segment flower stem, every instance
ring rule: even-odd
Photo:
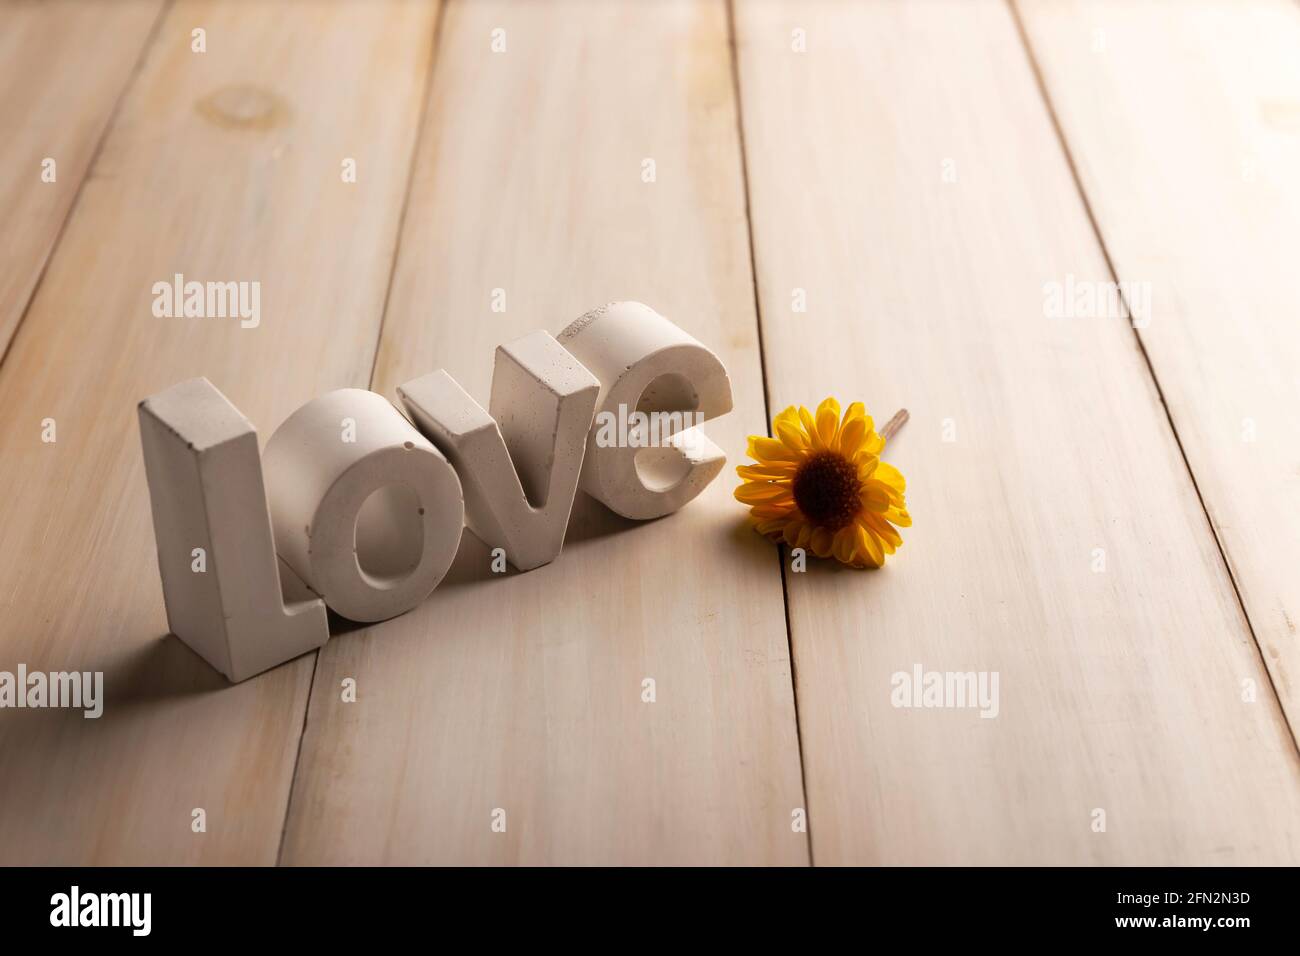
[[[907,422],[910,417],[908,411],[904,408],[895,413],[893,417],[880,429],[879,435],[887,441]]]

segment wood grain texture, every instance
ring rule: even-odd
[[[0,723],[0,863],[272,863],[276,857],[312,671],[310,656],[233,687],[166,632],[135,413],[138,400],[181,379],[205,374],[258,425],[264,438],[296,406],[324,389],[366,383],[375,348],[432,46],[433,7],[408,3],[178,4],[170,10],[106,142],[1,375],[0,520],[6,545],[0,555],[0,666],[104,671],[107,703],[97,722],[68,711],[12,711]],[[198,281],[257,280],[262,284],[261,325],[244,330],[236,319],[159,319],[152,314],[152,284],[179,272]],[[341,160],[358,160],[359,183],[340,182]],[[208,53],[191,53],[191,29],[206,28]],[[207,833],[191,833],[191,810],[206,809]],[[57,443],[40,442],[44,418],[57,421]]]
[[[1300,384],[1300,18],[1296,2],[1242,3],[1033,3],[1020,7],[1025,29],[1118,278],[1150,285],[1151,319],[1140,333],[1294,733],[1300,722]]]
[[[1045,317],[1046,282],[1107,280],[1106,266],[1008,9],[999,3],[738,5],[740,81],[763,332],[773,407],[814,402],[829,394],[866,401],[881,421],[903,404],[913,417],[885,454],[907,474],[914,526],[897,558],[878,574],[818,566],[790,576],[790,609],[814,856],[816,863],[1295,863],[1300,857],[1300,775],[1293,743],[1130,326],[1122,319],[1056,321]],[[892,707],[891,676],[919,664],[931,671],[998,671],[1000,715],[986,721],[971,710]],[[1158,231],[1142,213],[1146,255],[1168,255],[1169,223]],[[1115,165],[1132,160],[1130,144],[1111,143]],[[807,290],[808,313],[790,309],[795,287]],[[791,51],[794,29],[806,30],[807,53]],[[1241,698],[1246,678],[1260,688],[1256,703]],[[1106,812],[1106,833],[1092,832],[1095,808]],[[1105,549],[1105,572],[1093,572],[1097,548]]]
[[[646,524],[620,520],[579,492],[564,551],[553,564],[525,574],[491,575],[486,550],[468,533],[453,571],[422,607],[399,619],[333,639],[320,657],[282,857],[286,863],[807,863],[807,837],[791,828],[791,812],[803,803],[779,565],[772,550],[740,527],[741,514],[724,479],[673,516]],[[585,310],[613,299],[643,300],[719,352],[732,377],[736,411],[705,428],[733,456],[764,414],[725,6],[717,1],[648,4],[450,4],[442,29],[431,97],[374,386],[389,396],[407,379],[444,366],[486,404],[495,346],[540,327],[556,332]],[[357,703],[342,703],[339,685],[348,676],[357,680]],[[491,53],[491,32],[503,28],[507,51]],[[494,289],[506,290],[506,312],[490,310]],[[656,702],[642,702],[645,678],[656,680]],[[656,182],[642,182],[645,158],[655,160]],[[505,810],[506,832],[491,829],[496,809]]]
[[[107,5],[56,0],[48,3],[7,3],[0,7],[0,187],[0,207],[5,218],[0,230],[0,356],[4,352],[25,310],[114,109],[162,7],[162,0],[135,0]],[[46,158],[54,160],[55,182],[42,181],[43,163]]]

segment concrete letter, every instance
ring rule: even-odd
[[[607,413],[624,422],[634,413],[698,413],[705,421],[732,410],[732,394],[727,372],[715,354],[664,317],[639,302],[615,302],[586,314],[562,331],[557,340],[602,382],[596,419]],[[643,520],[670,514],[694,498],[720,473],[726,455],[697,428],[680,430],[682,416],[664,416],[660,436],[671,435],[666,444],[645,449],[597,442],[597,427],[590,433],[579,487],[624,517]]]
[[[540,330],[497,349],[489,413],[470,397],[448,373],[441,370],[402,385],[397,391],[409,415],[424,434],[445,453],[459,473],[465,490],[467,524],[491,548],[502,547],[508,560],[523,571],[551,562],[561,551],[600,385],[597,379],[547,333]]]
[[[275,535],[282,557],[338,614],[361,623],[385,620],[415,607],[438,585],[456,555],[462,531],[464,510],[460,481],[448,461],[381,395],[358,388],[331,391],[299,408],[272,434],[263,457]]]
[[[286,565],[277,561],[254,426],[209,382],[202,378],[182,382],[140,403],[139,422],[169,629],[216,669],[236,683],[322,645],[329,639],[325,606]],[[207,558],[198,572],[191,553],[201,547]]]

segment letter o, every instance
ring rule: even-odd
[[[335,612],[353,621],[374,622],[397,616],[420,604],[442,579],[457,553],[463,527],[464,505],[460,480],[450,463],[381,395],[362,389],[340,389],[321,396],[297,409],[270,437],[262,460],[277,552]],[[346,418],[356,423],[344,441],[342,422]]]

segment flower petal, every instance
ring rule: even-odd
[[[785,420],[778,420],[773,424],[778,439],[789,449],[797,453],[801,453],[807,450],[809,446],[809,440],[802,429]]]
[[[903,543],[902,537],[892,525],[880,514],[866,514],[859,517],[859,522],[863,524],[880,539],[886,553],[891,554]]]
[[[792,479],[795,473],[795,465],[791,463],[778,463],[774,464],[754,465],[743,465],[735,467],[737,474],[742,478],[749,480],[788,481]]]
[[[857,530],[857,544],[859,552],[868,563],[878,568],[884,564],[884,555],[882,547],[873,534],[859,523],[854,525]]]
[[[803,458],[800,454],[787,448],[780,440],[761,436],[749,436],[747,454],[757,462],[761,464],[776,461],[798,462]]]
[[[777,517],[785,518],[792,515],[796,509],[792,500],[781,500],[773,502],[766,502],[752,506],[749,513],[752,519],[761,520]]]
[[[906,482],[904,477],[898,469],[887,463],[881,462],[875,474],[875,478],[890,485],[900,492],[904,492],[906,488]]]
[[[840,424],[840,405],[834,397],[828,397],[819,404],[814,417],[818,425],[819,433],[826,447],[833,450],[837,447],[836,443]]]
[[[850,524],[835,532],[832,545],[834,557],[843,564],[850,565],[855,564],[856,532],[854,525]]]
[[[863,483],[861,493],[862,503],[867,510],[875,512],[883,512],[892,505],[891,498],[887,486],[873,479]]]
[[[822,403],[817,412],[816,419],[818,434],[824,447],[833,449],[839,423],[838,404],[832,399],[828,399]],[[833,407],[827,403],[834,403]]]
[[[865,433],[864,421],[860,418],[853,418],[845,421],[840,428],[838,438],[838,449],[840,453],[851,460],[858,451]]]
[[[875,476],[862,483],[864,496],[870,501],[874,502],[878,500],[880,495],[884,495],[885,507],[904,507],[905,503],[905,496],[898,489],[884,482]],[[871,510],[884,511],[884,507],[876,507]]]
[[[831,531],[824,527],[818,527],[813,532],[811,538],[811,546],[812,550],[816,556],[824,558],[830,556],[833,536]]]
[[[798,410],[801,422],[805,431],[809,438],[811,446],[814,450],[824,450],[824,446],[822,445],[815,421],[812,415],[806,407],[800,406]]]
[[[735,489],[734,495],[737,500],[747,504],[774,503],[785,500],[794,501],[788,487],[768,482],[756,482],[752,481],[743,483]]]
[[[774,427],[779,422],[784,421],[797,427],[801,425],[798,409],[793,405],[786,408],[775,417],[773,423]]]
[[[884,517],[893,524],[899,527],[910,527],[912,524],[912,520],[906,508],[899,507],[889,509],[884,513]]]

